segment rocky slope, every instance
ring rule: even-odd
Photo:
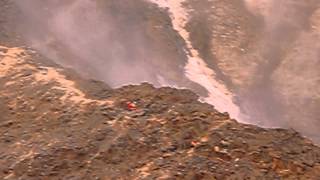
[[[288,0],[204,0],[200,1],[188,0],[167,1],[163,0],[147,0],[73,1],[66,2],[33,0],[31,1],[15,1],[21,11],[12,14],[18,21],[10,20],[15,27],[29,44],[47,57],[64,66],[73,68],[82,75],[103,81],[112,87],[119,87],[124,84],[140,83],[146,81],[157,86],[171,86],[191,89],[202,97],[204,101],[214,105],[222,112],[228,111],[233,118],[265,127],[275,127],[292,128],[318,142],[319,122],[320,91],[318,66],[319,62],[319,1],[315,0],[300,1]]]
[[[320,148],[294,130],[274,129],[264,129],[253,125],[241,124],[229,117],[228,113],[220,113],[212,106],[198,101],[199,96],[188,90],[179,90],[167,87],[156,88],[149,84],[133,85],[112,89],[103,82],[88,79],[84,77],[100,77],[91,74],[92,70],[88,66],[88,73],[77,74],[73,69],[64,68],[52,62],[53,60],[26,46],[28,42],[19,37],[20,32],[10,29],[18,26],[17,22],[19,12],[9,0],[2,0],[0,4],[0,143],[0,179],[10,180],[67,179],[193,179],[320,179]],[[133,1],[109,1],[100,5],[109,9],[123,10],[112,12],[119,15],[119,12],[133,13],[131,17],[135,17],[137,6],[143,9],[150,7],[142,16],[139,12],[135,23],[144,21],[140,27],[152,27],[146,34],[150,38],[156,35],[152,42],[156,41],[153,48],[162,50],[155,53],[163,54],[169,67],[167,79],[180,77],[181,72],[175,70],[186,58],[181,50],[180,58],[172,49],[185,46],[175,44],[177,38],[184,42],[172,28],[171,20],[164,10],[151,3],[129,3]],[[236,22],[241,22],[252,16],[242,5],[231,1],[222,1],[216,12],[229,14],[241,12],[248,15]],[[72,65],[74,54],[58,42],[53,41],[52,46],[54,50],[69,51],[58,57]],[[201,52],[209,46],[198,47],[207,37],[199,38],[202,33],[192,32],[194,24],[189,24],[193,46]],[[181,84],[190,83],[199,94],[205,90],[182,77]],[[118,23],[130,19],[128,16],[119,16]],[[190,1],[192,8],[204,8],[195,2]],[[201,13],[193,15],[195,19],[201,19]],[[228,70],[212,64],[212,68]],[[95,53],[106,55],[102,49]],[[157,27],[164,23],[166,30]],[[252,27],[248,24],[241,23],[245,27]],[[153,64],[162,64],[154,59]],[[78,61],[86,64],[91,61]],[[223,71],[218,77],[223,78]],[[221,6],[225,2],[229,6]],[[238,7],[236,11],[231,5]],[[166,65],[158,68],[166,69]],[[205,58],[210,67],[210,61]],[[221,7],[234,11],[230,12]],[[171,49],[172,54],[166,53]],[[129,33],[131,29],[123,31]],[[167,46],[162,42],[169,42]],[[198,24],[200,28],[206,28]],[[45,51],[39,51],[46,55]],[[177,59],[170,61],[172,57]],[[94,45],[93,41],[88,44]],[[54,3],[59,1],[49,1]]]
[[[273,129],[264,129],[250,125],[240,124],[233,120],[226,114],[219,113],[210,105],[197,102],[198,96],[188,90],[180,90],[169,88],[163,88],[157,89],[148,84],[144,84],[137,86],[128,86],[113,90],[96,81],[82,80],[69,70],[64,70],[57,66],[47,64],[42,57],[29,50],[17,47],[7,47],[1,46],[0,83],[1,116],[0,121],[0,178],[8,180],[23,179],[139,179],[316,179],[320,177],[320,148],[316,146],[293,130]]]
[[[319,20],[318,16],[320,7],[319,1],[313,0],[304,1],[284,0],[207,0],[201,1],[185,0],[183,4],[190,17],[186,27],[191,36],[191,40],[195,49],[199,51],[201,56],[217,74],[217,78],[224,82],[235,95],[236,103],[240,108],[243,115],[249,115],[243,118],[251,123],[266,127],[278,127],[293,128],[318,142],[319,113],[316,109],[320,107],[319,65]]]

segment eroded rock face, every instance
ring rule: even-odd
[[[199,179],[262,178],[270,179],[287,178],[315,179],[320,176],[320,148],[316,146],[293,130],[271,129],[264,129],[250,125],[241,124],[230,118],[228,114],[219,113],[210,105],[199,102],[197,95],[188,90],[179,90],[167,87],[158,89],[147,83],[136,86],[131,85],[117,89],[111,89],[100,83],[81,79],[75,74],[60,67],[46,64],[42,56],[37,55],[34,51],[16,47],[9,48],[1,45],[0,50],[0,96],[1,106],[0,131],[2,135],[0,139],[0,178],[9,180],[20,179],[100,179],[121,178],[130,179],[167,178],[184,179],[195,178]],[[128,102],[134,104],[134,108],[128,106]]]
[[[314,0],[300,2],[287,0],[279,1],[232,0],[226,1],[195,1],[189,0],[184,3],[189,12],[190,16],[187,28],[191,35],[191,39],[195,48],[200,52],[202,56],[215,71],[223,82],[229,86],[236,95],[239,105],[248,122],[268,127],[290,127],[316,139],[317,126],[307,127],[311,124],[319,124],[319,112],[314,110],[319,106],[319,73],[318,69],[319,59],[319,36],[317,15],[319,10],[319,2]]]

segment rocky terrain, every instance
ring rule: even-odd
[[[48,2],[39,0],[16,1],[17,8],[12,7],[16,12],[9,15],[9,24],[18,32],[19,36],[40,53],[57,63],[73,69],[84,76],[103,81],[114,88],[127,84],[138,84],[146,81],[158,87],[167,86],[191,89],[199,95],[203,101],[214,105],[219,111],[229,112],[230,116],[240,121],[266,127],[292,128],[318,142],[320,97],[319,72],[319,4],[318,0],[297,1],[293,0],[203,0],[199,1],[191,0],[168,1],[164,0],[112,0],[108,1],[96,0],[70,1],[63,3],[58,0]]]
[[[17,24],[20,10],[8,0],[2,0],[0,4],[0,154],[0,179],[9,180],[34,180],[119,179],[270,179],[320,179],[320,148],[295,130],[275,128],[269,129],[237,122],[226,113],[220,113],[213,106],[199,101],[199,96],[207,91],[187,78],[180,78],[180,84],[189,84],[199,95],[189,90],[166,87],[155,88],[153,85],[146,83],[113,88],[113,83],[107,84],[108,80],[103,79],[88,67],[87,71],[83,73],[73,66],[74,54],[66,48],[62,48],[59,41],[53,43],[54,50],[69,51],[56,56],[67,59],[63,63],[44,53],[43,49],[30,48],[28,39],[23,38]],[[141,18],[155,29],[148,31],[152,36],[157,26],[152,25],[156,17],[168,17],[165,21],[160,20],[155,22],[170,22],[170,17],[165,15],[154,14],[153,12],[166,13],[153,4],[132,4],[128,1],[121,3],[110,1],[100,6],[123,9],[133,13],[137,5],[150,8],[148,19]],[[211,49],[204,50],[207,46],[199,47],[208,37],[197,37],[206,33],[192,32],[194,20],[189,23],[193,45],[208,62],[208,67],[223,70],[215,75],[223,81],[227,70],[212,63],[206,57]],[[260,21],[258,16],[254,24],[246,23],[246,18],[253,17],[244,5],[231,1],[216,1],[233,5],[239,9],[218,10],[214,12],[231,14],[241,12],[248,16],[239,16],[243,20],[234,20],[251,32]],[[168,71],[167,79],[181,77],[174,67],[182,63],[187,56],[181,59],[177,56],[177,60],[172,60],[172,64],[165,64],[174,69]],[[166,35],[160,35],[163,32],[178,36],[177,32],[159,30],[159,37],[165,37],[172,41],[169,45],[174,45],[175,40]],[[173,47],[164,45],[160,39],[157,43],[153,44],[156,48],[163,46],[163,52]],[[190,1],[188,6],[203,8],[194,1]],[[229,78],[227,87],[233,88],[236,83]],[[177,55],[173,53],[164,53],[168,58]],[[150,82],[158,86],[160,83],[152,78]],[[194,18],[201,18],[201,14],[194,14]],[[171,23],[164,27],[173,28]],[[154,59],[154,64],[162,64]],[[78,61],[87,64],[91,61]],[[230,36],[237,34],[230,31]],[[206,28],[198,24],[198,28]]]
[[[0,85],[1,96],[0,153],[0,179],[35,179],[174,179],[316,179],[320,177],[320,148],[316,146],[293,130],[273,129],[264,129],[250,125],[239,124],[228,116],[213,109],[211,105],[200,103],[197,96],[189,90],[178,90],[170,88],[163,88],[157,89],[148,84],[144,84],[137,86],[128,86],[113,90],[99,82],[83,80],[71,73],[56,66],[44,64],[41,56],[37,56],[33,51],[15,47],[10,48],[1,46]]]

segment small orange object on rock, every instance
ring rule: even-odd
[[[196,146],[200,145],[202,143],[200,143],[196,141],[192,141],[191,144],[191,145],[195,147]]]
[[[137,104],[136,106],[135,102],[132,102],[128,101],[127,103],[126,101],[127,109],[131,111],[136,110],[137,110]]]

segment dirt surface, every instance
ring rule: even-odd
[[[157,89],[148,84],[144,84],[137,86],[128,86],[114,90],[97,86],[89,95],[82,89],[88,89],[90,82],[77,83],[72,76],[66,76],[63,70],[58,67],[50,67],[38,62],[39,57],[31,51],[15,47],[11,48],[1,47],[0,81],[1,119],[0,131],[1,135],[0,146],[0,175],[1,179],[127,179],[292,179],[316,179],[320,177],[320,148],[313,145],[310,141],[303,138],[296,132],[292,130],[272,129],[264,129],[249,125],[240,124],[233,120],[226,114],[222,114],[214,110],[212,106],[198,102],[198,97],[190,91],[167,88]],[[127,102],[134,103],[133,107],[126,104]]]
[[[157,88],[145,83],[137,86],[127,86],[117,89],[112,89],[102,82],[83,78],[72,70],[63,68],[24,45],[14,33],[6,28],[11,26],[7,16],[13,12],[5,1],[0,1],[0,13],[5,12],[0,21],[0,165],[0,179],[9,180],[41,180],[142,179],[286,179],[320,179],[320,148],[294,130],[274,129],[264,129],[256,126],[242,124],[232,119],[225,113],[219,113],[210,105],[198,102],[198,96],[189,90],[179,90],[167,87]]]

